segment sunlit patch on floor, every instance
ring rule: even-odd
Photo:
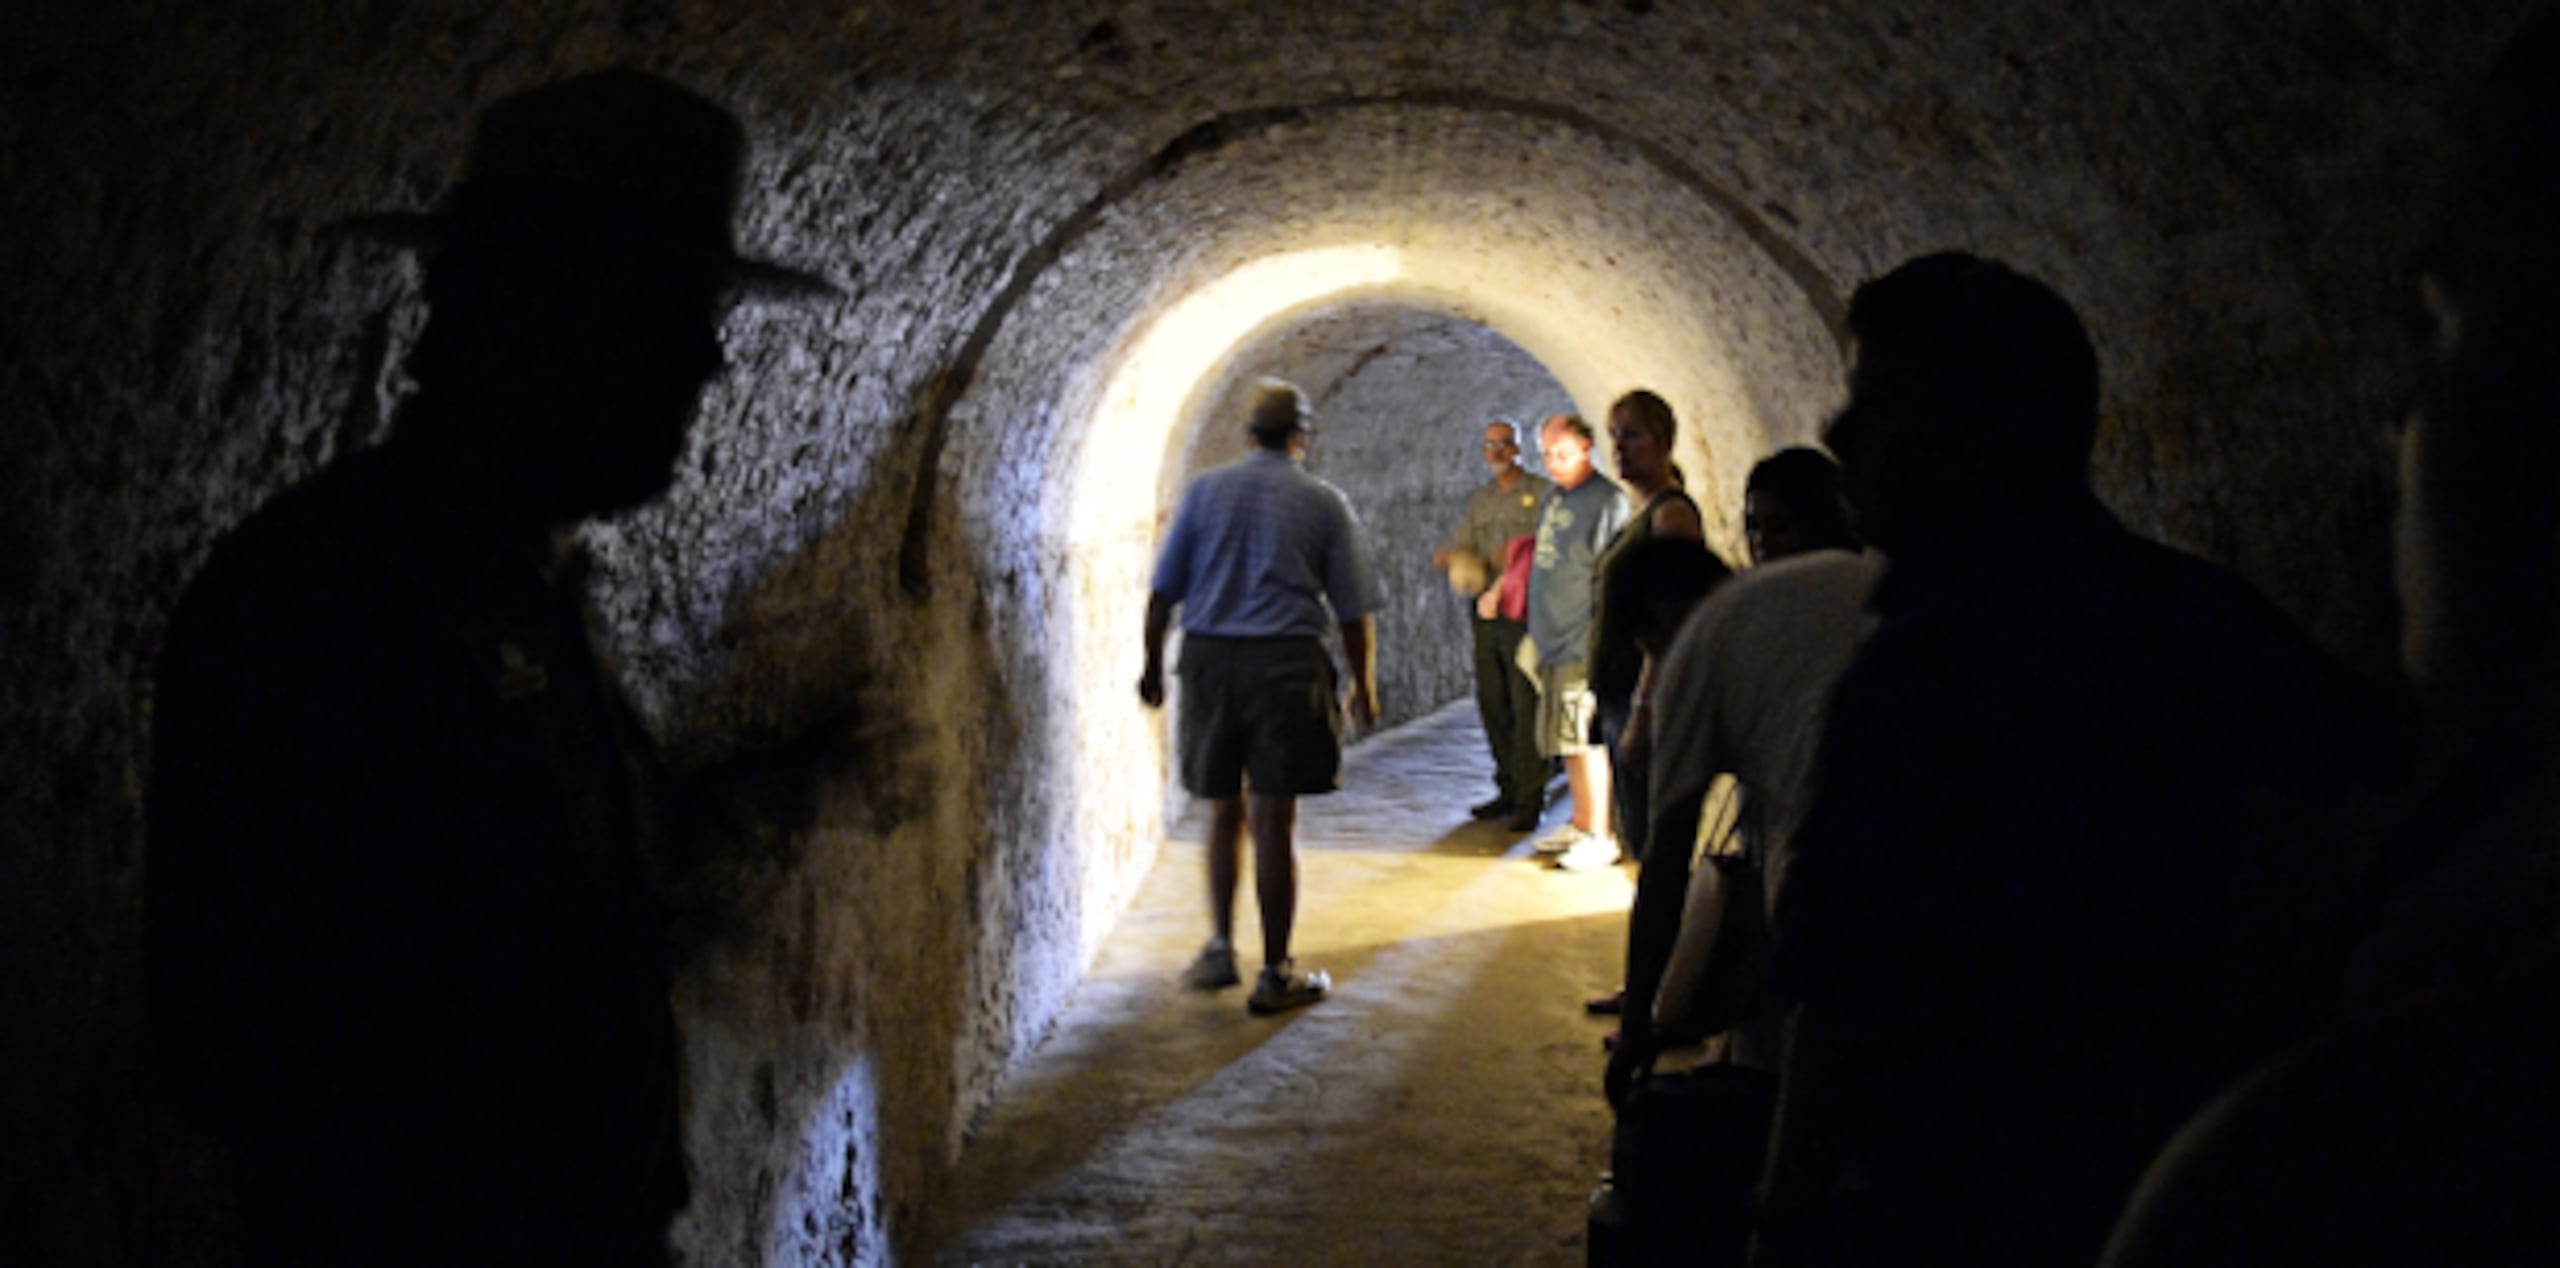
[[[1603,1025],[1580,1014],[1581,998],[1614,982],[1632,890],[1626,869],[1560,874],[1527,857],[1523,837],[1465,817],[1483,757],[1472,708],[1458,705],[1353,750],[1341,794],[1305,801],[1298,956],[1334,972],[1336,992],[1320,1005],[1275,1020],[1248,1017],[1241,991],[1187,992],[1174,979],[1207,930],[1198,839],[1173,840],[1047,1042],[1023,1068],[964,1154],[958,1194],[936,1219],[937,1241],[952,1262],[1173,1262],[1192,1254],[1237,1261],[1578,1263],[1582,1207],[1605,1150],[1606,1112],[1598,1096]],[[1259,960],[1249,883],[1240,903],[1238,939],[1248,971]]]

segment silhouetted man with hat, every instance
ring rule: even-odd
[[[745,134],[721,108],[652,76],[613,70],[503,99],[483,117],[464,177],[435,214],[363,217],[353,228],[424,250],[431,317],[408,364],[417,385],[389,440],[275,499],[219,543],[173,619],[160,665],[150,823],[151,974],[157,1041],[181,1093],[231,1147],[241,1175],[254,1263],[663,1264],[670,1219],[685,1201],[666,943],[645,842],[652,822],[641,736],[590,647],[568,540],[581,521],[645,504],[668,489],[701,390],[722,367],[718,320],[728,295],[824,291],[817,279],[739,258],[729,236]]]

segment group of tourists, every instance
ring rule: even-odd
[[[1594,469],[1595,430],[1570,414],[1539,425],[1544,477],[1522,470],[1515,426],[1483,427],[1490,476],[1435,562],[1473,577],[1475,664],[1496,789],[1473,813],[1534,832],[1559,763],[1572,811],[1539,845],[1566,869],[1638,860],[1617,1039],[1600,1083],[1628,1116],[1670,1081],[1667,1058],[1702,1042],[1775,1088],[1735,1237],[1761,1266],[2560,1263],[2560,1166],[2560,499],[2560,163],[2560,20],[2532,26],[2489,82],[2420,296],[2434,324],[2424,389],[2403,428],[2398,542],[2404,691],[2353,678],[2233,574],[2130,532],[2091,492],[2099,361],[2077,313],[2046,284],[1960,251],[1922,256],[1858,286],[1847,310],[1849,400],[1811,447],[1772,453],[1751,472],[1739,575],[1708,550],[1662,398],[1631,391],[1608,410],[1615,479]],[[654,76],[609,71],[518,94],[485,115],[466,176],[435,213],[373,217],[359,227],[426,250],[427,318],[393,435],[269,504],[219,544],[172,619],[157,678],[149,881],[152,1024],[174,1087],[233,1151],[250,1262],[657,1265],[687,1191],[646,743],[587,641],[570,530],[667,490],[734,296],[820,292],[819,279],[739,256],[730,233],[745,136],[726,111]],[[1296,799],[1335,787],[1343,729],[1375,718],[1374,581],[1343,498],[1301,467],[1314,419],[1295,387],[1265,383],[1248,404],[1252,453],[1187,490],[1152,577],[1140,699],[1165,702],[1169,632],[1181,621],[1180,778],[1210,805],[1211,937],[1183,976],[1202,991],[1241,986],[1232,912],[1250,837],[1263,945],[1247,1006],[1271,1014],[1323,1000],[1330,978],[1293,960]]]
[[[2547,1186],[2560,1172],[2560,848],[2560,512],[2542,490],[2560,477],[2560,392],[2546,362],[2560,339],[2559,21],[2543,20],[2515,47],[2487,89],[2444,236],[2418,291],[2435,324],[2426,388],[2403,428],[2398,563],[2405,675],[2391,683],[2352,675],[2239,577],[2132,532],[2092,493],[2100,362],[2078,313],[2049,286],[1997,261],[1957,251],[1921,256],[1858,286],[1847,309],[1849,399],[1811,447],[1773,453],[1753,470],[1746,513],[1747,570],[1729,577],[1671,460],[1674,419],[1660,397],[1631,391],[1608,412],[1618,477],[1593,469],[1593,429],[1567,414],[1539,426],[1544,479],[1520,468],[1516,427],[1496,419],[1481,433],[1490,475],[1435,558],[1472,596],[1478,694],[1497,787],[1472,813],[1534,831],[1560,763],[1572,814],[1538,843],[1563,868],[1639,863],[1622,989],[1591,1004],[1623,1015],[1601,1083],[1622,1116],[1649,1114],[1683,1075],[1757,1070],[1772,1103],[1722,1120],[1751,1133],[1732,1224],[1669,1261],[1807,1265],[2541,1264],[2560,1257]],[[1324,585],[1347,636],[1372,603],[1356,559]],[[1279,954],[1274,998],[1308,1001]]]

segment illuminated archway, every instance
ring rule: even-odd
[[[1394,306],[1469,321],[1501,336],[1542,367],[1587,417],[1636,386],[1661,392],[1684,420],[1678,457],[1721,545],[1731,544],[1742,474],[1762,450],[1811,436],[1837,388],[1837,349],[1824,313],[1799,278],[1717,203],[1638,152],[1554,121],[1416,106],[1342,112],[1223,141],[1085,217],[1034,279],[1019,282],[967,393],[953,409],[947,474],[965,499],[972,547],[1002,584],[990,591],[990,638],[1025,652],[1009,689],[1025,701],[1037,756],[1024,766],[1041,919],[1062,918],[1074,932],[1075,964],[1040,958],[1015,965],[1015,987],[1032,1001],[1063,998],[1154,859],[1166,822],[1169,758],[1164,721],[1135,702],[1144,603],[1159,532],[1179,491],[1181,452],[1228,377],[1257,370],[1230,360],[1268,336],[1349,306]]]

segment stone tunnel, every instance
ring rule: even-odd
[[[1477,479],[1477,426],[1660,391],[1684,420],[1678,458],[1729,555],[1747,466],[1775,446],[1812,439],[1840,395],[1843,303],[1855,283],[1923,250],[1971,248],[2049,280],[2087,316],[2107,378],[2096,485],[2133,527],[2239,569],[2352,662],[2387,660],[2390,628],[2355,513],[2387,468],[2379,438],[2412,377],[2406,281],[2445,170],[2447,120],[2525,5],[2377,0],[1843,3],[1430,0],[1297,4],[1213,0],[916,6],[632,0],[188,4],[36,0],[0,45],[0,269],[11,299],[0,319],[0,1033],[12,1263],[186,1263],[214,1254],[184,1232],[220,1203],[218,1169],[154,1090],[142,1053],[141,908],[153,662],[167,614],[214,539],[266,498],[380,437],[421,312],[413,263],[331,229],[348,213],[428,205],[457,168],[478,106],[543,78],[620,63],[662,72],[732,107],[754,138],[741,239],[837,280],[841,301],[739,310],[672,496],[588,533],[606,650],[696,802],[698,861],[679,890],[693,1204],[677,1233],[687,1263],[895,1263],[1009,1069],[1035,1047],[1156,854],[1174,804],[1162,721],[1134,704],[1146,568],[1185,476],[1236,451],[1238,385],[1274,373],[1308,387],[1326,424],[1313,465],[1356,505],[1391,604],[1380,620],[1387,720],[1411,719],[1469,691],[1464,621],[1426,558]]]

